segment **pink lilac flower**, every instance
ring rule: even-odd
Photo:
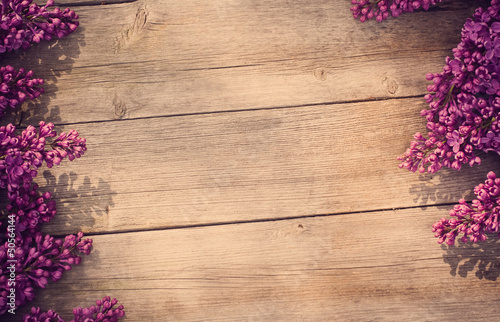
[[[33,307],[30,312],[23,317],[23,321],[26,322],[65,322],[57,313],[51,310],[50,310],[46,312],[41,311],[41,310],[42,309]]]
[[[421,111],[421,115],[427,120],[427,136],[417,133],[405,154],[399,157],[400,167],[413,171],[433,173],[444,167],[460,170],[463,164],[476,165],[482,161],[474,152],[478,150],[500,152],[500,21],[500,0],[493,0],[487,9],[480,8],[476,9],[474,16],[466,21],[462,30],[461,42],[453,50],[454,58],[447,57],[442,73],[430,73],[425,77],[433,83],[427,87],[429,93],[424,97],[430,108]]]
[[[16,128],[11,124],[0,127],[0,188],[7,188],[9,199],[13,200],[19,196],[19,191],[21,188],[28,189],[33,179],[37,174],[37,169],[45,163],[50,169],[54,164],[58,165],[65,158],[72,160],[81,156],[86,150],[86,140],[80,137],[77,131],[71,130],[67,133],[62,133],[50,143],[48,141],[57,136],[53,123],[46,123],[42,121],[39,125],[39,130],[32,126],[28,126],[19,136],[15,134]]]
[[[0,298],[5,299],[12,287],[9,278],[11,269],[15,271],[15,307],[19,307],[34,299],[36,288],[44,288],[50,280],[57,282],[64,272],[79,264],[82,258],[77,253],[89,254],[92,247],[92,240],[88,239],[83,240],[83,233],[67,236],[63,239],[51,237],[40,232],[41,225],[51,220],[56,215],[56,208],[49,192],[41,193],[32,181],[37,174],[37,170],[45,163],[48,167],[59,163],[65,158],[72,160],[82,155],[86,149],[86,141],[74,130],[57,135],[53,124],[41,122],[38,129],[30,125],[18,135],[15,127],[11,124],[0,127],[0,188],[7,189],[7,196],[10,202],[4,211],[0,211]],[[9,308],[10,303],[0,299],[0,315],[4,314]]]
[[[34,184],[27,189],[20,188],[17,198],[13,199],[6,207],[5,211],[0,211],[0,231],[7,226],[4,220],[11,215],[15,215],[16,221],[15,219],[16,232],[21,233],[34,233],[40,230],[41,224],[49,222],[56,215],[56,205],[55,201],[50,199],[52,196],[50,192],[40,193],[38,190],[38,185]]]
[[[465,200],[461,199],[453,208],[449,213],[451,219],[442,218],[437,222],[433,224],[432,229],[439,243],[445,242],[449,245],[454,245],[455,240],[460,234],[462,243],[469,240],[473,242],[483,241],[487,239],[486,233],[496,233],[500,239],[499,226],[500,202],[500,178],[497,178],[495,172],[489,172],[486,180],[484,184],[480,184],[473,189],[476,197],[469,205]]]
[[[86,141],[74,130],[57,135],[53,124],[40,122],[38,129],[30,125],[18,135],[15,127],[11,124],[0,127],[0,189],[6,189],[9,203],[4,211],[0,211],[0,315],[4,314],[13,304],[16,308],[34,300],[35,288],[44,288],[50,281],[57,282],[64,272],[81,263],[81,257],[77,253],[90,254],[92,247],[92,240],[88,239],[83,240],[83,233],[67,236],[63,239],[43,234],[40,230],[42,224],[50,221],[56,213],[55,203],[48,192],[43,193],[38,191],[38,186],[32,182],[37,175],[37,170],[45,163],[49,168],[66,158],[71,161],[83,155],[86,150]],[[40,6],[31,0],[1,0],[0,5],[0,54],[20,49],[27,49],[34,43],[50,40],[55,37],[61,38],[75,31],[78,25],[78,16],[68,8],[63,10],[57,8],[49,10],[54,4],[54,0],[48,0],[45,6]],[[22,68],[17,71],[11,66],[0,67],[0,116],[3,116],[8,108],[16,108],[28,99],[36,99],[44,90],[39,87],[44,80],[33,78],[33,71],[27,72]],[[113,321],[124,315],[123,306],[112,309],[117,300],[105,298],[90,308],[76,311],[83,320],[88,321]],[[54,311],[43,312],[38,308],[34,308],[24,317],[25,321],[65,321]],[[7,302],[7,295],[15,291],[15,303]],[[75,320],[79,319],[75,313]]]
[[[491,131],[488,131],[486,135],[487,136],[482,137],[480,141],[481,144],[485,146],[490,146],[490,148],[484,149],[486,152],[491,151],[498,151],[500,146],[500,136],[495,133]]]
[[[59,280],[64,272],[71,269],[73,265],[78,265],[81,261],[81,257],[77,255],[77,252],[84,251],[87,255],[91,250],[92,240],[82,240],[83,236],[81,232],[76,235],[68,235],[63,239],[57,238],[37,232],[33,234],[29,233],[16,233],[14,254],[9,252],[8,242],[7,238],[0,238],[0,294],[8,294],[12,286],[9,285],[10,266],[15,267],[15,306],[19,307],[34,299],[34,288],[45,288],[50,279],[54,282]],[[4,314],[9,308],[6,303],[0,302],[0,315]],[[7,259],[15,261],[13,263],[8,261]],[[0,237],[6,236],[8,234],[3,234]]]
[[[61,38],[75,31],[78,26],[78,15],[73,11],[68,8],[62,10],[58,8],[51,10],[47,9],[55,4],[53,0],[47,1],[46,5],[41,7],[30,0],[2,0],[0,3],[0,10],[1,14],[0,23],[0,54],[20,49],[28,49],[32,44],[50,40],[54,37]],[[44,91],[38,86],[43,84],[43,80],[34,78],[32,70],[27,72],[21,68],[18,72],[11,66],[5,66],[0,68],[0,116],[4,115],[8,108],[15,108],[19,106],[27,99],[35,99]]]
[[[93,305],[87,308],[78,307],[73,310],[74,318],[69,322],[115,322],[125,315],[123,308],[123,305],[116,306],[118,301],[107,296],[101,300],[97,300],[95,305]],[[51,322],[65,322],[62,318],[53,311],[43,312],[38,308],[32,308],[30,313],[24,315],[23,322],[30,322],[47,321]]]
[[[464,138],[460,136],[459,132],[455,130],[451,133],[452,134],[448,133],[447,138],[447,144],[451,147],[453,152],[456,153],[460,150],[461,144],[464,142]]]
[[[352,7],[351,8],[354,18],[358,19],[362,22],[374,18],[380,22],[386,19],[391,15],[394,17],[400,16],[403,12],[411,12],[422,9],[427,10],[431,7],[442,1],[443,0],[377,0],[373,1],[367,0],[351,0]]]
[[[28,188],[20,187],[17,193],[17,197],[11,200],[5,211],[0,211],[0,299],[6,299],[12,287],[10,276],[13,269],[15,273],[15,308],[34,300],[36,288],[45,288],[51,279],[54,283],[61,278],[64,272],[71,269],[73,265],[77,265],[82,261],[78,253],[89,254],[92,248],[92,239],[83,239],[82,231],[75,235],[68,235],[63,239],[44,234],[40,232],[42,224],[50,221],[56,213],[55,202],[50,199],[52,195],[48,192],[42,193],[38,191],[38,186],[33,184]],[[0,300],[0,315],[4,314],[8,309],[13,308],[4,300]]]
[[[38,43],[43,40],[47,41],[50,40],[55,36],[61,38],[75,31],[78,25],[78,16],[74,12],[67,8],[63,10],[56,8],[52,10],[47,9],[55,4],[53,0],[47,1],[46,5],[41,7],[36,4],[31,0],[1,0],[0,7],[2,17],[0,21],[0,54],[21,48],[26,49],[33,43]]]
[[[22,68],[17,71],[11,66],[0,67],[0,116],[3,116],[8,108],[12,108],[13,109],[21,105],[27,98],[32,100],[39,97],[43,93],[43,89],[38,87],[39,85],[43,84],[43,80],[39,79],[33,78],[33,72],[29,71],[27,72]]]
[[[494,40],[487,40],[484,44],[484,48],[486,49],[485,56],[488,60],[492,60],[494,56],[495,57],[500,57],[500,39],[498,38]]]

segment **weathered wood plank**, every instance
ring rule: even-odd
[[[47,92],[36,107],[31,105],[25,121],[32,124],[41,119],[57,122],[68,123],[231,110],[251,109],[423,95],[427,84],[424,74],[442,69],[444,58],[459,41],[461,26],[477,4],[469,1],[461,2],[451,9],[409,14],[383,23],[370,22],[362,24],[352,18],[348,2],[340,1],[281,1],[208,2],[204,1],[144,1],[106,6],[77,7],[82,27],[74,34],[56,43],[38,45],[20,59],[15,54],[4,62],[35,69],[37,76],[47,79]]]
[[[64,7],[68,7],[89,6],[96,6],[111,5],[123,3],[129,3],[138,1],[140,0],[58,0],[54,2],[54,6]],[[43,5],[47,2],[42,0],[41,0],[36,0],[35,2]]]
[[[116,297],[126,308],[129,321],[230,321],[254,320],[277,321],[377,321],[414,320],[441,321],[498,320],[500,316],[496,305],[500,299],[499,270],[499,241],[495,238],[485,244],[447,249],[438,245],[430,230],[431,224],[447,212],[446,208],[431,207],[405,210],[377,212],[356,215],[334,216],[282,221],[94,236],[94,252],[60,281],[38,292],[36,305],[55,309],[68,318],[72,307],[85,304],[89,305],[96,299],[105,295]]]
[[[123,3],[135,2],[139,0],[56,0],[53,5],[59,7],[64,8],[68,7],[74,10],[78,10],[74,7],[85,6],[96,6],[111,5]],[[34,0],[33,2],[43,7],[47,2],[47,0]]]
[[[499,170],[498,156],[488,155],[481,166],[472,168],[466,167],[460,172],[443,170],[436,175],[420,175],[399,169],[396,157],[404,152],[414,132],[425,129],[418,111],[426,104],[420,99],[385,100],[386,101],[265,110],[132,120],[78,125],[77,129],[88,139],[88,152],[83,158],[48,171],[40,171],[38,182],[55,192],[61,213],[51,227],[57,233],[74,232],[78,229],[91,232],[120,231],[278,218],[375,210],[455,202],[462,196],[470,197],[473,186],[484,181],[488,170]]]

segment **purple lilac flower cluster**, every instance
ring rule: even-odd
[[[413,171],[434,173],[444,166],[458,170],[465,164],[472,166],[481,162],[480,158],[474,154],[476,150],[500,152],[500,15],[500,0],[493,0],[487,9],[480,8],[476,9],[473,18],[466,21],[461,34],[461,41],[453,51],[454,58],[447,57],[442,73],[427,74],[427,79],[433,82],[427,89],[429,93],[424,97],[430,108],[421,111],[421,115],[427,119],[428,138],[417,132],[412,143],[404,155],[397,158],[401,162],[400,167]]]
[[[6,206],[6,211],[0,211],[0,231],[6,229],[6,218],[13,215],[16,216],[16,230],[20,233],[28,232],[32,234],[38,232],[41,224],[49,222],[56,214],[56,205],[54,200],[51,200],[52,195],[50,192],[40,193],[38,190],[38,185],[34,184],[27,189],[20,187],[19,196],[11,200],[10,204]],[[0,241],[4,238],[0,235]]]
[[[109,297],[105,297],[101,300],[97,300],[95,305],[85,308],[78,307],[73,310],[74,318],[69,322],[82,322],[86,321],[91,322],[113,322],[118,321],[119,318],[123,317],[125,313],[123,309],[123,305],[115,306],[117,304],[117,300]],[[36,322],[40,321],[53,322],[66,322],[58,314],[51,310],[47,312],[43,312],[38,308],[32,308],[30,313],[25,315],[23,321],[26,322]]]
[[[56,137],[56,132],[52,123],[46,123],[42,121],[38,130],[34,126],[29,126],[19,135],[15,134],[16,127],[11,124],[0,127],[0,188],[7,188],[9,199],[12,200],[21,196],[24,191],[29,188],[33,179],[37,174],[37,169],[45,162],[49,168],[56,164],[60,164],[61,160],[65,158],[72,160],[81,156],[86,149],[86,142],[84,138],[79,137],[78,132],[72,130],[67,133],[62,133],[49,144],[48,139]],[[20,190],[21,186],[25,190]]]
[[[78,15],[67,7],[64,11],[58,8],[49,11],[48,8],[54,5],[54,0],[48,0],[45,6],[40,7],[31,0],[2,0],[0,5],[2,16],[0,23],[0,53],[8,52],[22,48],[26,49],[33,43],[38,43],[43,40],[49,41],[55,36],[61,38],[75,31],[78,26]]]
[[[413,12],[420,9],[427,10],[432,6],[443,1],[441,0],[377,0],[370,2],[370,0],[351,0],[352,7],[351,8],[354,18],[358,19],[362,22],[374,18],[379,22],[380,22],[386,19],[391,15],[396,18],[404,12]]]
[[[489,172],[487,176],[487,180],[474,188],[474,192],[478,199],[473,200],[470,205],[463,199],[458,202],[450,212],[451,219],[442,218],[437,222],[433,224],[432,229],[438,239],[438,243],[442,243],[446,241],[447,245],[453,245],[458,234],[462,234],[461,241],[466,243],[468,239],[473,242],[482,241],[487,239],[486,233],[497,233],[500,239],[499,228],[500,200],[500,178],[497,178],[495,172]]]
[[[1,296],[0,305],[0,314],[4,314],[7,310],[20,307],[28,302],[33,300],[35,296],[34,287],[45,288],[49,281],[49,277],[54,283],[62,277],[63,272],[71,269],[73,265],[78,265],[81,261],[81,257],[76,254],[77,251],[89,255],[93,241],[89,239],[82,240],[83,234],[81,232],[76,235],[69,235],[62,239],[55,238],[49,235],[43,235],[40,231],[33,234],[12,234],[17,236],[13,237],[16,247],[13,253],[9,252],[8,243],[8,239],[1,240],[0,253],[0,263],[2,263],[0,273],[0,292]],[[11,298],[15,299],[13,304]],[[16,292],[11,292],[13,288]]]
[[[0,4],[1,15],[0,26],[0,54],[20,49],[26,50],[34,43],[38,43],[43,40],[49,41],[54,37],[62,38],[75,31],[78,26],[78,15],[73,11],[68,8],[63,10],[56,8],[52,10],[47,9],[55,4],[53,0],[47,1],[46,5],[41,7],[36,4],[31,0],[2,0]],[[4,66],[0,68],[0,116],[4,115],[7,108],[15,108],[19,106],[27,99],[36,99],[44,90],[38,86],[44,83],[42,79],[33,78],[33,71],[26,72],[22,67],[18,72],[11,66]]]
[[[49,192],[41,193],[32,179],[37,176],[37,170],[45,163],[49,168],[66,158],[71,161],[83,155],[86,150],[86,141],[74,130],[57,135],[52,123],[40,122],[38,129],[29,125],[21,134],[16,134],[16,127],[11,124],[0,127],[0,189],[6,190],[9,203],[4,211],[0,211],[0,316],[7,312],[14,313],[17,308],[34,299],[34,287],[45,288],[50,278],[54,283],[61,278],[63,273],[82,261],[78,253],[89,254],[92,247],[92,239],[83,239],[83,233],[67,236],[63,239],[42,234],[40,230],[42,224],[50,221],[56,215],[56,206]],[[14,50],[30,48],[31,44],[50,40],[56,36],[61,38],[75,31],[78,26],[78,16],[68,8],[64,10],[57,9],[47,10],[54,5],[54,0],[48,0],[45,6],[41,7],[29,0],[1,0],[0,41],[0,55]],[[0,67],[0,116],[4,115],[7,109],[19,107],[26,99],[34,99],[43,94],[42,79],[33,78],[33,73],[22,68],[17,71],[11,66]],[[96,306],[73,309],[74,321],[116,321],[124,315],[123,306],[115,307],[117,300],[106,297],[96,302]],[[65,321],[52,311],[43,312],[38,308],[32,308],[31,313],[24,316],[24,321]]]
[[[32,100],[39,97],[43,92],[43,88],[37,87],[43,84],[43,79],[33,78],[33,72],[31,71],[26,72],[24,68],[20,68],[17,72],[12,66],[0,67],[0,116],[4,115],[7,108],[15,108],[21,105],[27,98]]]
[[[92,240],[88,239],[82,240],[83,234],[69,235],[62,240],[40,233],[41,225],[51,220],[56,213],[56,208],[49,192],[42,193],[38,191],[38,186],[32,182],[37,173],[37,169],[45,163],[49,166],[60,163],[63,158],[73,159],[82,155],[86,149],[85,139],[79,137],[78,132],[72,130],[67,134],[62,132],[58,137],[52,123],[40,122],[39,130],[30,125],[18,135],[15,127],[11,124],[0,127],[0,188],[7,190],[7,196],[10,202],[4,211],[0,211],[0,316],[8,310],[19,307],[34,299],[34,287],[44,288],[50,279],[55,282],[61,278],[63,272],[80,263],[81,259],[76,253],[90,254]]]

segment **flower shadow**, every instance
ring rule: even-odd
[[[414,195],[414,203],[420,206],[429,205],[457,203],[459,199],[463,198],[470,201],[475,198],[473,188],[486,180],[487,172],[492,171],[500,175],[500,156],[493,153],[486,153],[478,151],[477,154],[482,160],[482,165],[470,167],[465,164],[460,171],[444,168],[433,174],[426,173],[418,175],[420,183],[411,185],[409,189],[410,194]]]
[[[470,273],[474,273],[478,279],[485,279],[495,281],[500,275],[500,239],[494,234],[489,234],[486,241],[475,244],[471,242],[463,243],[458,240],[454,246],[442,245],[441,248],[446,252],[443,256],[444,262],[450,265],[450,274],[453,276],[467,277]]]
[[[75,60],[80,54],[80,47],[85,46],[85,27],[79,26],[75,32],[64,38],[60,39],[54,39],[48,42],[43,42],[34,45],[26,51],[19,50],[5,54],[1,59],[1,66],[11,65],[17,69],[22,68],[29,70],[33,70],[35,78],[42,78],[44,81],[43,87],[45,91],[37,100],[27,100],[21,107],[14,110],[8,109],[6,115],[2,117],[2,124],[12,123],[19,126],[36,125],[42,120],[47,122],[58,123],[62,121],[60,115],[60,106],[50,106],[50,101],[57,96],[58,89],[57,84],[59,77],[71,73]]]
[[[47,183],[43,186],[48,188],[53,195],[57,205],[57,214],[50,224],[50,231],[56,231],[59,235],[61,232],[68,233],[73,233],[81,230],[85,233],[92,232],[94,226],[107,227],[109,210],[114,206],[113,197],[117,193],[111,189],[110,185],[100,177],[96,182],[92,182],[90,177],[86,176],[80,181],[77,174],[73,172],[60,174],[58,178],[49,170],[43,171],[43,177]]]

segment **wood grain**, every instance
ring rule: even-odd
[[[484,244],[447,248],[438,245],[430,230],[431,224],[447,212],[447,208],[428,207],[413,209],[279,221],[94,236],[94,253],[85,258],[81,265],[66,273],[62,280],[37,293],[37,305],[55,309],[66,317],[70,316],[70,308],[90,303],[104,295],[116,297],[125,305],[127,321],[298,321],[381,321],[410,320],[447,321],[490,320],[497,316],[496,304],[500,300],[499,275],[499,245],[497,237]]]
[[[55,219],[51,229],[58,232],[75,232],[78,228],[88,232],[104,232],[162,228],[313,215],[366,211],[456,202],[461,197],[471,198],[472,187],[485,180],[487,171],[499,169],[498,156],[484,155],[484,163],[478,167],[465,167],[460,172],[443,169],[436,175],[420,175],[399,169],[396,157],[404,152],[415,132],[424,129],[419,111],[423,104],[422,99],[402,99],[372,102],[305,107],[132,120],[77,125],[82,135],[88,139],[88,152],[80,159],[40,173],[37,181],[55,194],[61,214]]]
[[[324,0],[320,1],[176,1],[140,1],[113,5],[76,7],[82,24],[75,34],[54,43],[37,45],[20,59],[18,54],[11,55],[5,62],[35,70],[37,76],[47,80],[47,91],[38,104],[31,104],[24,118],[25,124],[35,124],[41,119],[62,123],[87,122],[91,121],[278,107],[424,95],[427,84],[424,73],[440,71],[446,57],[459,41],[461,27],[476,5],[467,1],[449,4],[441,10],[410,14],[379,24],[375,22],[361,23],[352,18],[348,2]]]
[[[441,321],[498,320],[500,262],[499,241],[495,237],[480,245],[438,246],[430,228],[461,197],[472,199],[472,188],[484,180],[488,170],[500,171],[499,155],[481,154],[483,165],[458,171],[442,170],[437,175],[420,175],[398,169],[396,156],[402,154],[416,131],[426,131],[419,111],[424,107],[425,73],[438,71],[461,37],[459,31],[478,3],[470,0],[448,1],[431,11],[404,15],[381,23],[354,21],[347,1],[316,0],[124,1],[62,0],[57,4],[72,7],[80,16],[81,27],[69,37],[36,46],[25,53],[10,53],[3,63],[27,67],[46,80],[46,93],[38,101],[24,105],[24,112],[9,116],[2,123],[36,124],[41,119],[58,123],[60,130],[77,129],[88,141],[88,152],[80,159],[52,169],[41,169],[37,181],[44,190],[54,192],[60,214],[42,230],[57,236],[82,230],[94,239],[94,252],[59,281],[38,292],[35,306],[54,309],[69,320],[73,306],[88,306],[107,294],[125,305],[128,321]]]

